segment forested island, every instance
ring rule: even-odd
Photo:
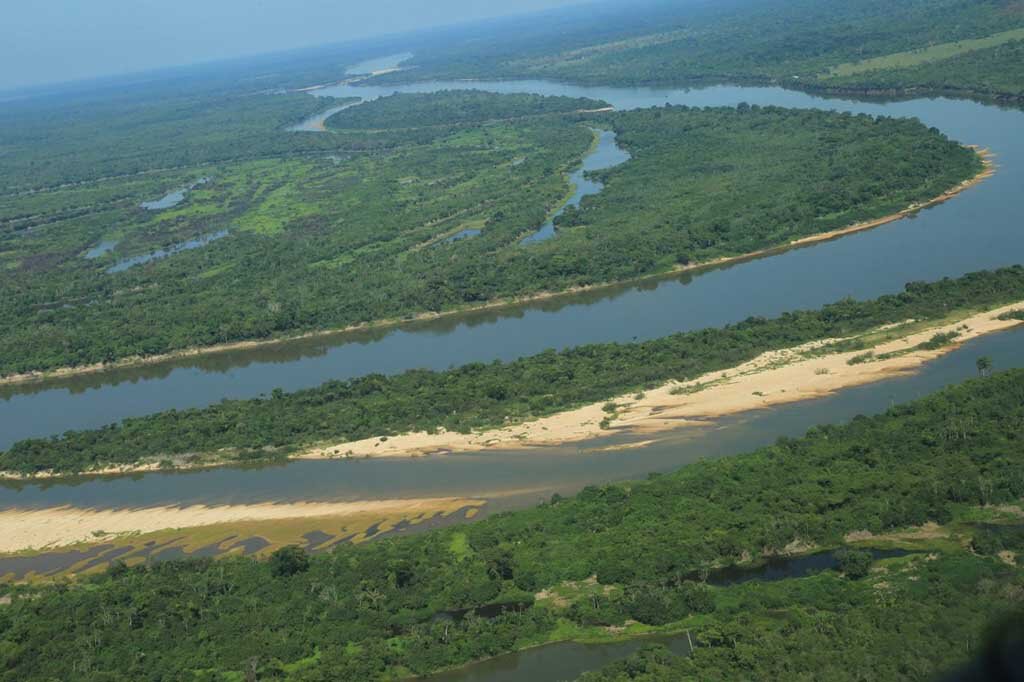
[[[618,113],[601,112],[606,103],[578,98],[448,92],[382,98],[341,112],[330,119],[331,135],[263,130],[290,154],[227,163],[213,143],[195,146],[197,166],[6,197],[0,208],[5,227],[0,263],[9,276],[0,279],[0,375],[11,376],[69,367],[88,367],[224,344],[276,338],[470,308],[651,275],[787,244],[797,239],[885,217],[944,196],[984,170],[979,155],[916,121],[759,106],[699,109],[679,106]],[[559,217],[557,238],[530,245],[519,244],[565,201],[566,173],[576,167],[594,142],[594,127],[612,129],[633,160],[593,175],[605,189]],[[203,178],[177,205],[150,211],[140,205],[194,182]],[[74,168],[92,157],[87,149],[67,157]],[[453,242],[450,238],[469,230],[478,236]]]
[[[470,431],[525,421],[673,381],[685,381],[715,370],[729,369],[768,351],[793,347],[812,341],[848,337],[907,321],[956,319],[958,314],[1024,301],[1024,267],[1018,266],[997,271],[974,273],[955,280],[909,284],[903,293],[864,302],[845,300],[816,311],[791,312],[774,319],[755,318],[720,329],[706,329],[644,342],[587,345],[558,352],[552,351],[506,363],[472,364],[444,371],[413,370],[396,376],[372,375],[292,393],[277,392],[264,399],[225,401],[208,408],[166,412],[129,420],[103,429],[68,433],[53,438],[21,441],[0,455],[0,470],[30,475],[40,473],[70,474],[113,466],[178,461],[184,464],[223,463],[283,457],[322,442],[340,443],[371,437],[386,437],[412,431]],[[864,350],[855,339],[837,345],[846,350]],[[953,342],[956,335],[931,340],[936,347]]]
[[[421,674],[540,643],[577,637],[612,638],[657,631],[690,631],[695,647],[692,657],[677,660],[655,652],[588,679],[630,679],[628,671],[652,670],[654,680],[823,675],[836,680],[930,675],[965,660],[990,619],[1019,605],[1023,573],[1009,560],[1021,551],[1020,508],[1010,506],[1023,496],[1024,466],[1017,455],[1024,416],[1024,372],[1012,371],[966,383],[881,415],[818,429],[749,454],[695,465],[639,483],[594,487],[530,510],[506,513],[473,524],[359,546],[339,546],[330,554],[308,557],[298,548],[281,549],[266,563],[246,559],[204,560],[124,567],[70,584],[2,585],[10,604],[0,605],[0,679],[155,679],[189,672],[196,679],[363,680]],[[782,554],[825,551],[850,545],[838,554],[838,569],[801,578],[716,585],[717,568]],[[863,548],[896,546],[911,550],[909,555],[877,562]],[[490,604],[516,604],[476,615],[464,611]],[[936,523],[924,534],[912,528]]]
[[[0,384],[54,411],[79,409],[93,395],[61,396],[18,383],[494,308],[786,253],[786,263],[800,246],[920,214],[1006,167],[965,206],[917,223],[911,276],[896,262],[877,282],[868,262],[891,233],[861,234],[864,245],[823,262],[855,267],[857,275],[822,271],[798,281],[880,297],[745,308],[788,312],[646,340],[620,309],[602,321],[601,334],[553,336],[563,348],[507,360],[396,373],[385,361],[304,390],[228,393],[186,380],[123,396],[195,390],[202,408],[155,412],[98,428],[20,441],[0,453],[1,510],[11,522],[0,590],[0,682],[160,680],[332,682],[411,679],[571,643],[635,645],[634,654],[579,676],[577,682],[767,679],[933,679],[977,656],[993,623],[1024,613],[1024,370],[1000,371],[987,356],[969,358],[979,377],[903,405],[871,395],[891,408],[735,456],[709,459],[634,481],[528,493],[535,507],[490,514],[525,504],[489,492],[487,448],[405,450],[405,438],[510,434],[527,459],[526,428],[590,410],[586,436],[545,441],[580,466],[570,488],[627,476],[587,471],[601,456],[630,458],[632,478],[654,450],[677,468],[696,452],[630,429],[630,409],[647,399],[680,439],[685,428],[732,428],[755,410],[822,395],[914,370],[968,341],[1024,323],[1024,266],[1012,265],[1019,247],[1013,179],[1020,160],[1013,133],[1024,94],[1024,5],[1018,0],[641,0],[605,3],[185,69],[0,94]],[[383,473],[452,461],[474,451],[473,484],[416,486],[437,497],[413,499]],[[965,97],[999,105],[893,105],[903,118],[826,111],[830,97],[872,101],[835,106],[874,113],[879,99]],[[649,394],[709,405],[721,387],[744,394],[730,410],[680,417]],[[791,271],[760,260],[729,284],[740,297]],[[549,96],[450,89],[475,80],[501,91],[521,79],[543,80],[540,91],[593,96]],[[797,365],[829,386],[760,385],[765,374]],[[691,330],[690,309],[640,305],[636,310]],[[613,141],[624,161],[593,172],[579,169]],[[356,68],[358,62],[401,52],[401,69]],[[569,344],[634,335],[632,343]],[[573,177],[597,188],[574,197]],[[363,462],[389,449],[403,460]],[[287,463],[299,457],[353,461]],[[103,390],[126,380],[98,377]]]
[[[591,99],[525,94],[512,94],[500,95],[474,90],[447,90],[429,94],[397,94],[379,99],[365,105],[344,110],[329,118],[326,124],[331,129],[369,131],[474,124],[551,114],[562,114],[574,112],[591,112],[608,107],[606,103]]]

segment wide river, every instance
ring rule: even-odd
[[[571,86],[539,81],[487,83],[431,83],[385,88],[342,86],[318,91],[329,96],[374,98],[396,91],[417,92],[468,86],[503,92],[531,92],[598,98],[624,109],[674,103],[703,106],[751,103],[916,117],[962,142],[987,146],[995,153],[1000,172],[954,200],[883,228],[721,269],[476,314],[356,334],[345,334],[44,383],[0,388],[0,449],[24,438],[95,427],[125,418],[167,409],[205,406],[227,398],[253,397],[279,387],[290,390],[318,385],[326,380],[375,372],[392,373],[415,367],[443,368],[468,362],[506,359],[589,342],[644,339],[741,320],[752,315],[772,316],[788,310],[816,307],[849,296],[863,299],[898,291],[910,280],[931,280],[1024,261],[1024,112],[965,101],[926,99],[892,103],[871,103],[821,98],[777,88],[716,87],[698,90],[640,89]]]
[[[413,92],[472,87],[501,92],[529,92],[598,98],[624,109],[673,103],[700,106],[754,104],[820,108],[918,118],[962,142],[988,146],[996,155],[998,174],[955,199],[883,228],[727,267],[527,305],[356,334],[346,334],[45,383],[7,387],[0,394],[0,449],[22,438],[98,426],[118,419],[165,409],[203,406],[228,398],[257,396],[278,387],[290,390],[317,385],[329,379],[515,357],[590,342],[643,339],[802,308],[814,308],[847,296],[863,299],[898,291],[910,280],[929,280],[1022,262],[1024,252],[1024,112],[964,101],[925,99],[885,104],[821,98],[776,88],[717,87],[699,90],[639,89],[569,86],[546,82],[435,83],[383,88],[344,86],[321,90],[318,94],[369,99],[396,91]],[[997,369],[1024,366],[1024,329],[979,339],[925,366],[919,373],[847,390],[834,396],[731,417],[702,428],[680,429],[644,449],[605,449],[629,439],[612,437],[579,446],[554,447],[532,452],[490,452],[403,460],[319,461],[251,469],[231,468],[194,472],[91,479],[56,484],[0,485],[0,509],[67,505],[111,508],[174,504],[363,499],[460,495],[488,498],[490,510],[518,506],[592,483],[640,477],[649,472],[671,470],[700,458],[730,455],[769,443],[781,435],[798,435],[813,425],[876,412],[973,375],[975,358],[990,355]],[[635,649],[639,642],[595,647],[565,644],[509,656],[437,677],[446,681],[567,679]],[[679,637],[667,640],[679,652],[687,648]]]

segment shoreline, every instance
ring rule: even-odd
[[[459,315],[523,305],[657,279],[719,267],[761,257],[783,253],[794,248],[839,238],[853,233],[870,230],[905,218],[925,209],[945,202],[994,175],[996,168],[989,150],[968,144],[981,159],[984,167],[979,173],[929,200],[911,205],[893,214],[830,231],[813,234],[782,244],[734,256],[726,256],[708,261],[676,266],[665,272],[653,273],[630,279],[591,285],[572,287],[556,292],[541,292],[525,296],[498,299],[482,304],[438,312],[425,312],[399,318],[389,318],[337,328],[312,331],[278,338],[238,341],[186,349],[148,356],[134,356],[111,362],[20,373],[0,377],[0,386],[33,383],[157,364],[221,353],[247,350],[336,335],[390,328],[413,323],[433,321]]]
[[[638,442],[598,447],[596,451],[631,450],[657,443],[657,437],[681,428],[708,428],[719,418],[829,396],[844,390],[915,372],[926,363],[956,350],[970,340],[1024,325],[1024,320],[998,318],[1006,312],[1024,310],[1024,300],[981,312],[965,312],[958,317],[924,323],[911,320],[866,331],[852,338],[875,341],[855,350],[824,352],[830,344],[847,339],[820,339],[795,347],[769,351],[739,365],[710,372],[685,382],[671,381],[651,390],[617,396],[522,423],[465,434],[440,430],[434,433],[416,432],[386,437],[376,436],[356,441],[322,443],[282,458],[282,462],[310,460],[354,460],[380,458],[411,458],[493,450],[520,451],[577,444],[609,436],[622,435],[639,437]],[[164,472],[184,472],[237,465],[238,461],[211,459],[166,470],[156,462],[113,466],[73,474],[0,472],[0,480],[27,482]],[[954,338],[943,346],[928,350],[918,348],[937,334],[954,333]],[[613,413],[605,409],[610,402],[617,406]]]
[[[856,338],[884,335],[876,344],[855,350],[820,354],[816,352],[841,339],[821,339],[797,347],[766,352],[750,361],[728,369],[711,372],[685,382],[668,382],[653,390],[619,396],[524,423],[467,434],[440,431],[434,434],[420,432],[382,438],[378,437],[311,448],[290,458],[297,460],[400,457],[410,457],[480,451],[489,449],[522,450],[579,443],[610,435],[653,436],[681,428],[706,428],[722,417],[829,396],[846,389],[916,372],[924,364],[958,349],[969,340],[1021,326],[1024,321],[996,319],[1004,313],[1024,309],[1023,301],[978,313],[921,327],[914,321],[869,331]],[[958,336],[949,343],[932,351],[917,348],[937,334],[957,332]],[[870,352],[875,355],[864,362],[849,362]],[[618,406],[613,416],[604,408],[609,402]],[[919,326],[901,334],[899,327]],[[652,442],[644,439],[636,448]],[[631,449],[630,443],[620,449]]]
[[[0,524],[4,529],[0,542],[0,554],[13,555],[18,553],[47,551],[81,545],[105,544],[131,536],[235,524],[320,520],[336,522],[358,521],[367,526],[375,524],[384,532],[401,518],[407,519],[440,513],[448,515],[467,508],[479,510],[486,503],[480,498],[442,497],[326,503],[305,502],[222,505],[165,506],[121,509],[92,509],[67,506],[36,509],[12,509],[0,511]]]

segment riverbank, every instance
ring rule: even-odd
[[[180,507],[169,506],[127,509],[93,509],[70,507],[38,509],[12,509],[0,511],[0,554],[10,554],[32,550],[47,550],[84,544],[109,543],[126,537],[169,530],[189,529],[247,523],[271,524],[296,520],[315,521],[324,528],[329,524],[345,528],[356,540],[372,526],[377,534],[386,532],[403,520],[425,519],[439,514],[446,515],[470,508],[477,509],[485,504],[482,500],[457,498],[420,498],[332,503],[298,503],[209,506],[199,505]]]
[[[1003,313],[1024,311],[1023,301],[983,311],[960,308],[943,318],[924,321],[907,320],[863,331],[844,339],[816,339],[795,347],[771,350],[732,367],[721,367],[688,381],[672,381],[644,391],[638,388],[541,418],[468,433],[437,431],[365,438],[357,441],[328,441],[293,450],[290,457],[281,452],[276,460],[398,460],[436,454],[501,452],[513,457],[516,452],[588,453],[633,450],[659,444],[667,438],[700,434],[689,429],[712,429],[728,416],[829,396],[847,389],[915,373],[930,361],[955,350],[967,341],[1022,325],[1021,321]],[[11,480],[36,481],[62,478],[73,480],[177,469],[183,471],[238,465],[237,452],[229,448],[194,456],[166,457],[158,453],[134,463],[96,469],[76,475],[46,472],[31,475],[12,471],[0,475]]]
[[[966,100],[1003,106],[1019,106],[1024,103],[1024,95],[1007,92],[990,91],[990,92],[966,88],[923,86],[891,87],[867,87],[841,86],[803,82],[796,86],[785,83],[776,83],[776,85],[813,95],[829,97],[847,97],[893,101],[901,101],[925,97],[939,97]]]
[[[688,382],[672,382],[643,393],[624,395],[522,424],[468,434],[446,432],[409,434],[326,445],[294,456],[298,459],[316,459],[378,457],[403,457],[497,449],[521,449],[578,443],[615,433],[649,436],[684,427],[708,427],[721,417],[827,396],[843,390],[915,371],[924,364],[950,352],[972,339],[1013,328],[1024,322],[1014,319],[998,319],[1003,313],[1024,309],[1024,301],[930,326],[909,321],[901,325],[874,330],[858,338],[872,343],[849,351],[829,352],[828,346],[847,339],[827,339],[784,350],[769,352],[729,370],[712,372]],[[920,348],[939,335],[956,335],[938,348]]]
[[[528,296],[500,299],[477,305],[459,307],[440,312],[430,312],[351,325],[343,328],[320,330],[276,338],[240,341],[186,349],[156,355],[131,357],[109,363],[102,363],[35,372],[28,372],[0,377],[0,385],[40,382],[114,370],[183,360],[220,353],[242,351],[282,345],[293,342],[388,328],[449,318],[462,314],[513,307],[603,290],[621,286],[715,268],[775,254],[815,243],[834,239],[853,233],[872,229],[910,216],[925,208],[945,202],[992,176],[996,169],[992,156],[987,150],[974,147],[984,163],[984,169],[973,178],[967,180],[926,202],[912,205],[896,213],[836,230],[808,236],[785,244],[735,256],[724,257],[705,262],[677,266],[671,270],[654,273],[633,279],[571,288],[555,292],[540,292]]]

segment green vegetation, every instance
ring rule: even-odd
[[[7,199],[8,229],[1,234],[0,318],[5,321],[0,350],[4,374],[30,369],[82,364],[237,339],[264,337],[305,327],[341,326],[429,308],[430,302],[409,303],[429,293],[406,291],[411,280],[399,270],[406,259],[419,264],[410,274],[439,268],[452,257],[451,248],[420,249],[423,244],[466,220],[482,217],[513,234],[542,219],[565,192],[559,169],[574,164],[591,143],[591,133],[573,122],[545,120],[473,129],[431,129],[425,140],[402,138],[384,140],[398,149],[373,155],[337,150],[353,141],[345,137],[266,130],[264,135],[303,141],[325,138],[336,154],[256,160],[148,175],[128,183],[121,179]],[[116,261],[220,229],[231,229],[231,236],[210,246],[112,275],[105,271]],[[205,176],[213,181],[194,190],[182,205],[161,212],[143,211],[137,205]],[[108,239],[121,239],[113,252],[91,261],[81,257],[89,248]],[[31,333],[34,338],[51,338],[52,344],[26,354],[20,335]],[[363,142],[366,148],[382,144],[378,139]],[[525,163],[510,165],[516,157],[528,157]]]
[[[428,124],[417,128],[337,130],[331,134],[287,133],[267,126],[262,134],[299,153],[229,162],[218,161],[217,145],[196,144],[198,166],[0,198],[0,375],[109,362],[229,342],[285,336],[476,306],[492,301],[655,274],[683,264],[787,244],[792,239],[885,215],[934,197],[980,170],[976,154],[915,121],[765,107],[702,109],[674,107],[624,113],[560,113],[601,107],[592,100],[451,92],[381,100],[340,114],[346,125],[409,124],[422,114]],[[525,247],[519,243],[565,199],[567,171],[577,165],[593,141],[590,125],[612,127],[634,160],[595,175],[607,188],[558,218],[559,237]],[[144,254],[221,230],[230,235],[205,246],[116,273],[106,271],[122,258]],[[212,180],[192,190],[181,205],[162,211],[145,211],[138,206],[202,177]],[[117,241],[112,251],[92,260],[81,257],[102,241]],[[452,244],[443,241],[467,224],[483,232]],[[232,142],[226,152],[249,147]]]
[[[967,554],[901,563],[887,563],[870,585],[841,580],[832,575],[765,585],[748,591],[736,590],[744,608],[728,614],[717,614],[705,627],[706,639],[699,640],[692,656],[683,658],[653,645],[630,657],[580,677],[577,682],[683,682],[752,679],[825,679],[838,681],[916,679],[931,680],[979,656],[993,617],[1007,612],[1008,605],[1019,606],[1020,570],[1000,568],[991,560]]]
[[[885,679],[898,676],[925,677],[965,659],[989,620],[1020,604],[1024,574],[989,553],[1024,550],[1019,531],[993,531],[997,506],[1018,502],[1024,495],[1024,465],[1018,455],[1024,412],[1024,371],[1013,371],[948,389],[929,398],[842,426],[826,426],[744,456],[699,463],[645,482],[587,488],[572,499],[557,498],[535,509],[501,514],[473,524],[356,546],[309,558],[290,548],[264,563],[238,558],[124,567],[71,584],[10,586],[11,604],[0,607],[0,680],[133,680],[177,678],[186,673],[196,679],[371,680],[427,672],[538,643],[571,637],[612,637],[606,626],[626,627],[625,632],[690,630],[699,647],[688,662],[649,652],[594,679],[631,679],[636,661],[662,676],[638,679],[678,679],[665,671],[681,670],[694,679],[774,678]],[[942,523],[953,536],[911,541],[916,554],[866,566],[862,553],[841,552],[846,578],[829,571],[806,578],[716,586],[714,568],[784,551],[786,547],[841,547],[851,531],[874,532],[876,547],[896,541],[877,535],[928,522]],[[515,601],[521,607],[496,616],[438,617],[443,613]],[[966,535],[980,555],[966,552],[957,538]],[[593,575],[604,589],[588,588]]]
[[[695,85],[720,82],[780,83],[795,88],[819,89],[819,78],[838,71],[842,76],[874,67],[902,67],[881,72],[888,88],[906,90],[933,88],[969,93],[1019,97],[1024,83],[1024,62],[1009,52],[984,54],[1024,29],[1024,13],[1018,0],[911,0],[895,3],[879,0],[772,0],[756,3],[734,0],[702,5],[657,2],[645,3],[642,9],[631,6],[628,13],[606,15],[538,26],[525,25],[487,42],[455,42],[418,55],[411,62],[415,70],[389,76],[384,80],[448,78],[548,78],[582,83],[632,85]],[[918,62],[942,58],[921,71],[904,70]],[[980,62],[999,68],[996,74],[985,73]]]
[[[498,97],[491,93],[469,90],[451,90],[428,94],[399,94],[378,99],[338,113],[328,119],[327,127],[341,130],[360,130],[418,128],[432,126],[445,126],[512,119],[603,108],[608,104],[591,99],[556,96],[550,97],[527,94],[511,94]]]
[[[303,94],[215,94],[206,92],[194,95],[163,95],[150,102],[125,102],[118,98],[104,99],[85,106],[76,101],[51,103],[45,110],[34,100],[7,102],[0,112],[0,147],[4,152],[4,162],[0,170],[0,186],[5,214],[20,208],[19,195],[32,190],[62,190],[64,185],[125,176],[130,177],[229,161],[335,150],[337,142],[327,137],[285,132],[286,127],[345,100],[320,99]],[[32,209],[50,208],[44,202],[71,203],[71,197],[60,191],[43,197],[29,195]],[[131,195],[118,184],[107,181],[89,190],[119,196]],[[80,211],[90,204],[74,202]],[[145,99],[146,92],[134,94]]]
[[[607,115],[603,118],[617,132],[619,143],[634,155],[633,161],[593,175],[607,184],[601,194],[585,199],[579,210],[567,210],[556,222],[560,238],[547,247],[576,255],[561,267],[576,268],[600,281],[626,278],[673,266],[751,252],[897,212],[913,203],[933,198],[981,168],[974,152],[953,149],[949,141],[936,137],[920,137],[917,122],[847,115],[821,117],[818,112],[740,105],[736,110],[699,110],[673,107]],[[901,143],[915,144],[913,164],[880,165],[877,160],[889,158]]]
[[[205,75],[91,93],[4,98],[0,122],[0,377],[456,310],[504,299],[634,278],[786,244],[794,239],[884,216],[933,198],[981,170],[977,155],[916,121],[764,107],[597,112],[603,101],[461,92],[388,97],[334,115],[325,134],[289,132],[290,125],[339,102],[283,90],[333,80],[361,55],[356,48],[289,56]],[[980,357],[978,379],[876,417],[820,428],[747,455],[698,464],[642,482],[586,488],[579,495],[471,524],[310,555],[285,546],[264,562],[238,558],[113,567],[107,574],[52,584],[0,585],[0,681],[241,680],[355,681],[404,678],[547,642],[685,630],[698,646],[688,659],[655,648],[585,677],[586,682],[742,679],[922,679],[968,658],[990,619],[1022,605],[1024,534],[1017,507],[1024,499],[1024,370],[991,375],[991,359]],[[620,408],[614,397],[733,366],[765,352],[823,338],[854,336],[911,318],[921,323],[1024,299],[1024,267],[911,285],[901,294],[630,344],[592,345],[513,361],[330,382],[316,389],[136,418],[107,428],[18,443],[0,456],[4,471],[73,473],[117,463],[278,458],[310,445],[439,428],[462,431],[514,423],[589,403],[604,404],[609,429]],[[773,83],[812,90],[903,94],[924,91],[1013,99],[1024,97],[1024,10],[1019,0],[725,0],[681,9],[678,2],[587,8],[488,29],[446,32],[435,40],[409,39],[416,69],[382,77],[380,82],[443,77],[532,77],[605,84]],[[606,189],[557,218],[557,238],[524,247],[519,241],[564,202],[567,175],[594,144],[593,128],[612,129],[633,160],[593,175]],[[797,552],[834,550],[835,569],[807,577],[723,585],[716,570]],[[115,273],[115,263],[222,230],[230,235],[202,248]],[[149,212],[140,205],[209,177],[173,208]],[[877,561],[869,550],[897,546],[917,550],[914,555]],[[957,332],[934,336],[917,347],[934,350],[955,341]],[[448,238],[470,228],[480,234],[454,243]]]
[[[830,71],[830,75],[841,77],[881,70],[906,68],[959,56],[982,49],[995,47],[1013,41],[1024,39],[1024,29],[1015,29],[983,38],[934,45],[908,52],[893,54],[837,66]]]
[[[866,577],[869,573],[873,558],[870,552],[865,550],[843,547],[835,553],[839,570],[847,577],[853,579],[860,579]]]
[[[1024,298],[1024,266],[972,274],[956,280],[909,284],[905,292],[866,302],[846,300],[815,311],[788,313],[776,319],[753,318],[730,327],[679,334],[647,342],[591,345],[558,352],[550,351],[508,363],[472,364],[441,372],[416,370],[392,377],[373,375],[347,381],[332,381],[318,388],[287,394],[277,391],[268,399],[224,401],[208,408],[166,412],[127,420],[116,426],[17,443],[0,456],[0,469],[29,473],[50,470],[67,474],[95,467],[201,453],[233,456],[245,460],[283,454],[326,441],[336,442],[440,428],[462,431],[503,425],[601,401],[675,379],[684,380],[734,366],[767,351],[795,346],[817,339],[849,336],[912,318],[916,320],[943,319],[955,312],[999,306]],[[609,402],[604,409],[613,415],[617,406]]]
[[[945,59],[903,68],[890,68],[874,70],[853,75],[822,78],[820,85],[828,89],[873,92],[911,92],[916,91],[935,92],[1002,99],[1020,99],[1024,97],[1024,40],[1014,40],[991,48],[974,50]]]

